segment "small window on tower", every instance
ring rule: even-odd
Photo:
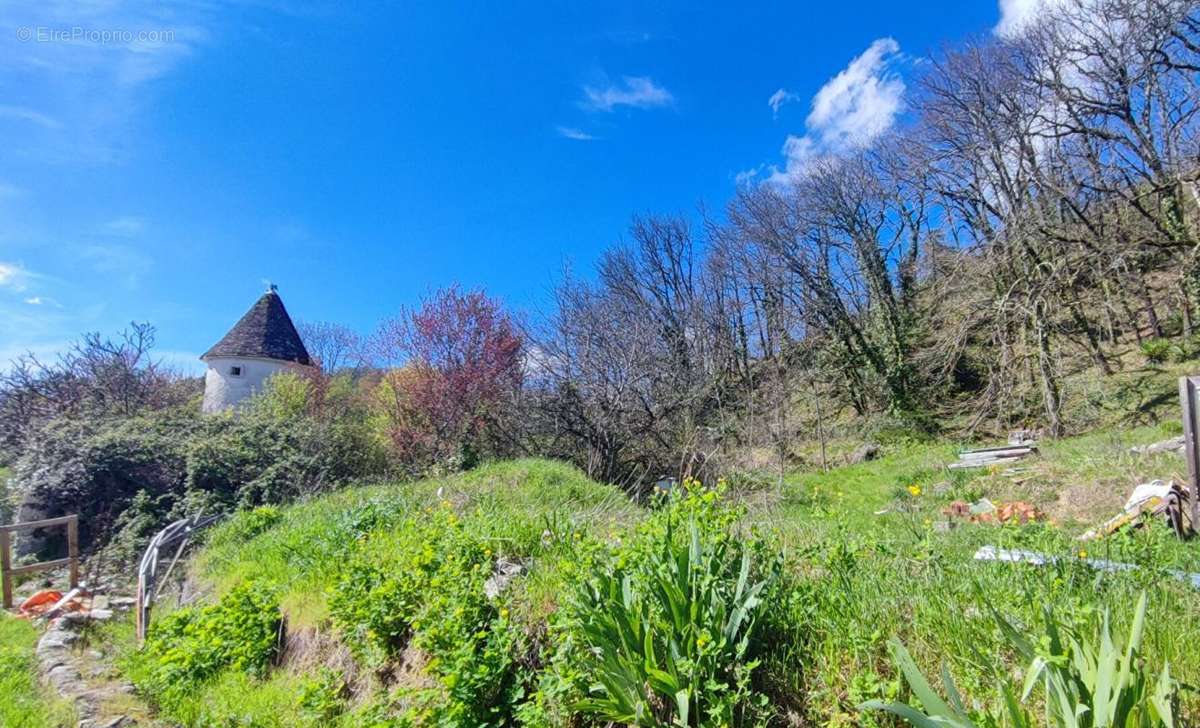
[[[232,366],[230,369],[230,376],[242,376],[242,366]]]

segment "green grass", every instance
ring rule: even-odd
[[[49,698],[37,681],[33,650],[38,638],[38,631],[29,622],[0,614],[0,726],[7,728],[45,728],[49,726],[74,726],[74,716],[70,706]]]
[[[572,545],[585,538],[604,538],[640,518],[643,512],[615,488],[590,481],[576,469],[564,463],[531,459],[489,464],[468,473],[412,483],[351,489],[279,510],[244,513],[214,529],[192,567],[195,577],[209,588],[208,601],[215,601],[239,584],[251,582],[278,595],[289,633],[305,645],[285,652],[287,667],[259,680],[231,671],[171,705],[170,720],[186,726],[225,724],[262,726],[295,725],[300,697],[317,665],[347,660],[348,646],[338,644],[330,620],[329,600],[348,563],[364,549],[379,563],[394,562],[401,554],[381,551],[403,540],[384,537],[410,517],[422,518],[430,509],[449,507],[466,517],[472,534],[485,542],[495,558],[523,559],[532,566],[507,597],[515,619],[528,626],[542,625],[561,595]],[[122,661],[129,676],[138,684],[151,668],[128,644]],[[358,686],[367,697],[386,688],[380,681],[360,670]],[[346,726],[363,724],[353,709],[342,717]],[[160,624],[168,611],[160,608],[154,618]]]
[[[878,460],[824,472],[792,474],[780,493],[771,488],[737,494],[750,509],[737,528],[752,529],[782,551],[795,591],[774,608],[791,628],[789,642],[774,646],[759,671],[782,710],[796,711],[808,724],[884,726],[889,718],[859,713],[857,706],[867,699],[895,700],[903,688],[886,648],[889,639],[902,639],[925,674],[935,675],[944,662],[970,700],[996,702],[996,671],[1013,672],[1022,667],[987,614],[989,604],[1022,625],[1036,625],[1042,604],[1051,604],[1068,619],[1082,620],[1102,607],[1112,611],[1115,631],[1127,628],[1139,592],[1149,593],[1149,618],[1144,648],[1147,661],[1185,678],[1200,674],[1200,624],[1180,616],[1200,613],[1200,593],[1166,575],[1163,566],[1195,569],[1200,557],[1196,544],[1182,544],[1158,524],[1083,546],[1074,539],[1085,527],[1117,512],[1134,483],[1175,474],[1182,464],[1178,456],[1134,457],[1127,449],[1175,434],[1172,425],[1163,423],[1048,442],[1020,476],[946,470],[959,447],[951,443],[888,445]],[[498,558],[522,559],[529,567],[503,599],[527,639],[524,660],[537,665],[546,659],[547,630],[563,597],[581,576],[580,550],[627,540],[648,514],[610,487],[591,482],[571,466],[537,459],[490,464],[470,473],[409,484],[349,490],[273,512],[241,515],[214,530],[192,570],[211,589],[210,602],[248,579],[278,593],[289,632],[303,644],[285,652],[282,666],[262,680],[231,672],[201,687],[171,715],[181,725],[370,725],[362,710],[395,698],[397,687],[430,681],[411,657],[378,673],[359,665],[330,623],[329,597],[352,556],[396,564],[403,554],[374,552],[405,540],[367,536],[389,533],[411,516],[448,504]],[[941,510],[952,500],[1027,499],[1056,518],[1056,522],[1016,526],[961,524],[943,531]],[[320,668],[332,666],[352,676],[354,698],[339,719],[305,718],[299,704]],[[1060,560],[1050,567],[975,561],[972,555],[983,545],[1040,551]],[[1093,571],[1080,558],[1085,556],[1132,563],[1143,568],[1114,574]],[[1185,718],[1200,719],[1200,698],[1185,696]]]
[[[1053,603],[1060,611],[1080,618],[1092,610],[1111,608],[1117,626],[1127,625],[1141,589],[1149,590],[1151,619],[1145,649],[1157,666],[1169,661],[1175,675],[1200,675],[1200,656],[1187,645],[1200,641],[1200,624],[1180,622],[1178,615],[1200,611],[1200,593],[1165,574],[1166,567],[1200,571],[1200,549],[1196,543],[1182,543],[1162,524],[1083,545],[1074,538],[1089,527],[1118,512],[1135,483],[1177,476],[1184,463],[1178,455],[1141,456],[1129,454],[1129,446],[1153,442],[1176,434],[1178,428],[1169,424],[1105,431],[1043,444],[1040,457],[1020,463],[1030,471],[1013,478],[985,471],[950,471],[944,466],[956,458],[956,445],[909,444],[887,448],[877,461],[790,477],[783,496],[750,513],[755,528],[775,533],[796,557],[796,567],[817,576],[810,609],[813,626],[803,669],[792,684],[821,718],[837,724],[873,724],[880,716],[860,716],[855,706],[867,699],[891,699],[900,685],[883,647],[888,639],[899,638],[907,644],[925,673],[935,675],[945,661],[969,696],[995,698],[991,672],[993,664],[1019,669],[987,615],[987,603],[1027,624],[1035,624],[1041,604]],[[1056,518],[1056,524],[1008,525],[960,524],[942,531],[942,510],[954,499],[973,501],[985,496],[995,501],[1026,499]],[[1057,565],[1045,567],[977,561],[972,556],[982,545],[1038,551],[1061,559]],[[1100,573],[1081,564],[1081,555],[1139,565],[1143,569],[1119,574]],[[1200,704],[1193,694],[1188,703],[1191,717],[1200,716]],[[917,486],[921,495],[913,497],[907,486]]]
[[[340,573],[346,557],[359,537],[401,519],[407,513],[445,501],[457,509],[473,511],[482,536],[494,540],[497,555],[531,549],[547,529],[575,528],[598,533],[613,525],[637,516],[638,511],[619,490],[592,482],[571,466],[558,462],[530,459],[490,464],[464,474],[400,485],[385,485],[344,491],[285,509],[277,526],[252,539],[244,539],[237,523],[222,525],[211,533],[208,546],[195,563],[195,571],[220,595],[242,581],[253,580],[279,587],[282,607],[292,627],[317,627],[327,616],[327,590]]]

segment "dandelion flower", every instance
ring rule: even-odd
[[[910,494],[914,497],[920,496],[922,491],[919,485],[913,484],[909,485],[907,489]]]

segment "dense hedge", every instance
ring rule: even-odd
[[[24,516],[79,513],[81,538],[85,547],[112,542],[117,552],[174,518],[202,511],[211,514],[239,507],[284,502],[366,478],[382,470],[377,446],[364,425],[348,421],[327,421],[308,417],[278,418],[264,412],[249,411],[238,416],[205,417],[197,413],[173,411],[132,418],[54,420],[46,425],[14,464],[12,478],[21,499],[30,505]]]

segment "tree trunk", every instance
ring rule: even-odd
[[[1151,292],[1145,282],[1144,275],[1139,271],[1136,279],[1138,286],[1138,294],[1140,298],[1147,316],[1148,323],[1153,336],[1161,338],[1163,336],[1163,332],[1152,296]]]
[[[1082,329],[1087,341],[1087,346],[1093,362],[1105,377],[1112,375],[1112,370],[1094,330],[1091,324],[1077,305],[1072,302],[1071,307],[1072,316],[1078,327]]]
[[[1063,431],[1061,416],[1061,394],[1054,369],[1047,318],[1046,303],[1040,296],[1034,303],[1034,330],[1038,356],[1038,368],[1048,431],[1052,437],[1060,437]]]
[[[1192,308],[1187,294],[1186,287],[1181,279],[1179,289],[1183,335],[1186,338],[1191,338],[1194,332],[1193,329]]]

